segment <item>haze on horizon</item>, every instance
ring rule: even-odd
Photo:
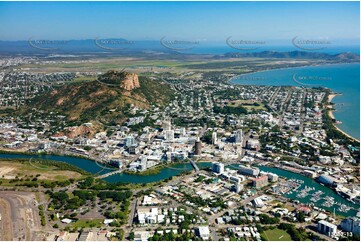
[[[360,23],[359,2],[0,2],[0,40],[27,40],[31,38],[60,40],[83,39],[92,39],[96,37],[119,38],[138,40],[157,40],[166,35],[175,38],[215,42],[222,41],[229,36],[237,36],[261,40],[288,40],[296,36],[337,40],[344,45],[359,43],[360,29]]]

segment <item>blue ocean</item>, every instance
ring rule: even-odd
[[[292,68],[273,70],[243,75],[233,79],[232,83],[251,85],[263,85],[286,86],[300,86],[315,87],[320,86],[329,88],[334,92],[342,94],[337,96],[331,101],[335,104],[335,110],[334,115],[336,119],[342,122],[342,124],[338,124],[338,127],[353,137],[360,139],[360,63],[354,63],[352,64],[339,64],[316,66]]]

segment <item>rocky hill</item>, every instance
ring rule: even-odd
[[[135,106],[144,109],[148,109],[152,103],[162,105],[170,101],[173,96],[173,92],[169,85],[159,80],[151,80],[145,77],[139,77],[135,74],[121,71],[110,71],[106,73],[98,76],[97,80],[79,83],[68,84],[55,89],[49,93],[37,97],[32,100],[23,111],[28,112],[33,108],[50,112],[57,111],[67,116],[68,120],[83,122],[95,121],[110,124],[118,124],[124,122],[128,117],[130,106]]]
[[[129,91],[140,87],[140,85],[138,75],[131,73],[120,71],[122,72],[116,71],[110,71],[98,77],[98,81],[105,84],[105,85],[112,86],[118,86],[123,89]]]

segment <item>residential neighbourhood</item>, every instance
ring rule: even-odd
[[[360,5],[358,1],[266,1],[219,1],[181,2],[95,1],[13,2],[1,1],[0,6],[0,175],[0,241],[360,241]]]

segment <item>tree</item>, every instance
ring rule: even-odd
[[[133,241],[135,237],[134,232],[130,232],[128,238],[128,240]]]
[[[305,214],[302,212],[298,212],[296,216],[297,220],[300,222],[305,222]]]

